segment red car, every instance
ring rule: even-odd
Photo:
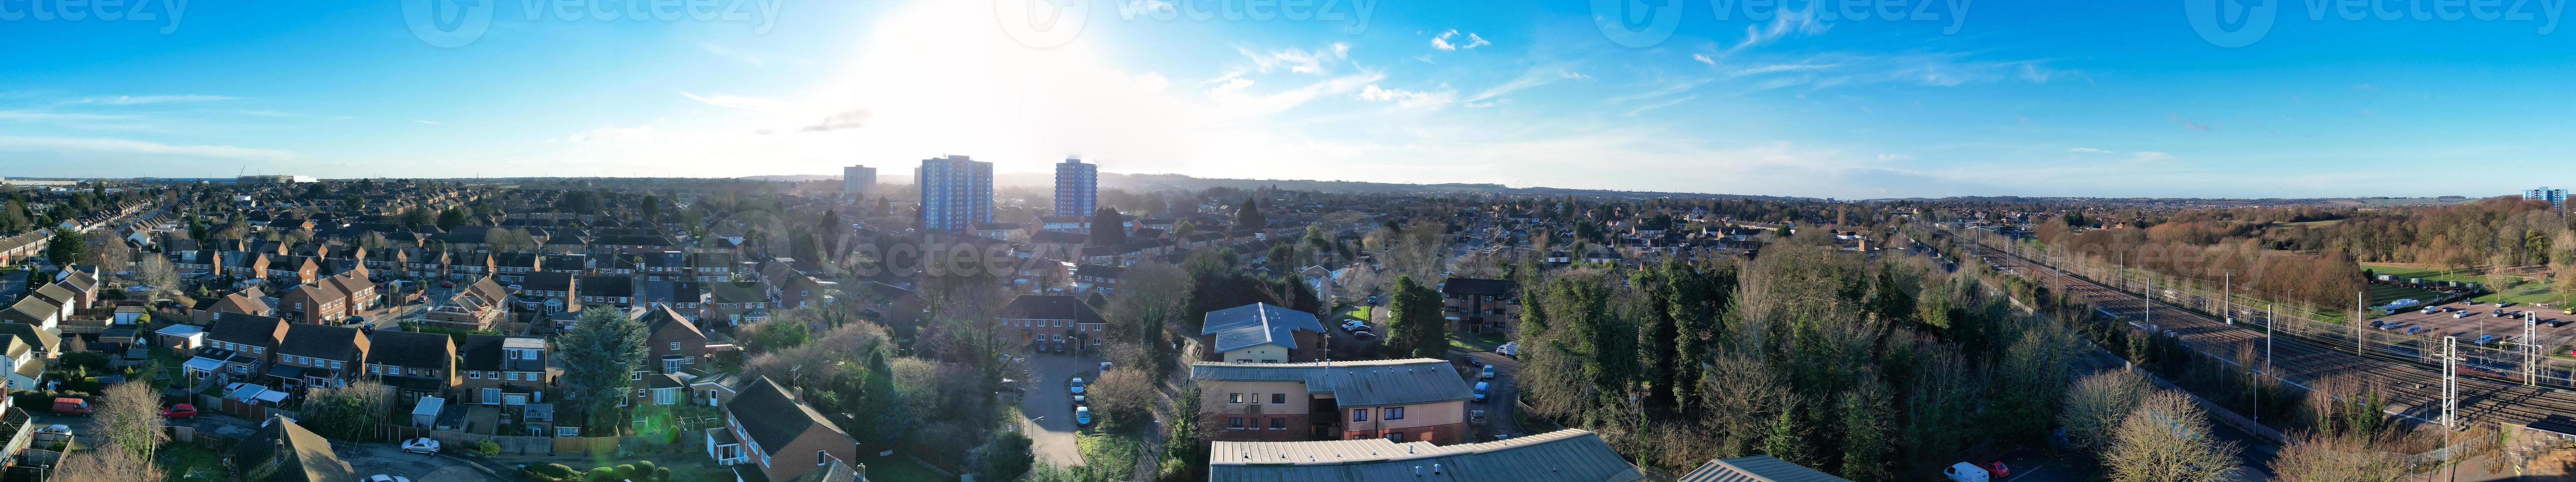
[[[456,286],[454,282],[450,281],[443,281],[439,284],[441,288],[453,288]]]
[[[162,411],[163,416],[169,418],[192,418],[198,414],[198,410],[191,404],[182,403],[174,405]]]
[[[1994,478],[2007,477],[2010,473],[2010,468],[2003,462],[1998,460],[1996,461],[1991,461],[1987,464],[1986,468]]]

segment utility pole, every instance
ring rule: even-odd
[[[2367,291],[2358,291],[2356,295],[2356,308],[2353,328],[2356,344],[2356,354],[2360,356],[2367,356],[2365,342],[2366,333],[2363,329],[2363,324],[2367,317],[2366,301]]]
[[[2454,431],[2459,430],[2461,426],[2457,418],[2458,378],[2458,338],[2454,336],[2444,336],[2443,363],[2444,367],[2442,395],[2443,397],[2441,422],[2445,428]]]
[[[2224,313],[2223,317],[2226,322],[2232,325],[2234,324],[2234,313],[2232,309],[2232,270],[2226,272],[2223,281],[2223,291],[2222,300]]]
[[[2524,371],[2526,386],[2537,386],[2538,364],[2541,351],[2537,342],[2537,311],[2527,311],[2523,313],[2525,324],[2519,347],[2525,356]]]

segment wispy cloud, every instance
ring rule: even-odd
[[[708,105],[719,107],[776,112],[789,110],[789,105],[784,102],[772,99],[724,94],[715,94],[702,96],[685,91],[677,91],[680,96]]]
[[[1530,69],[1517,78],[1483,91],[1466,100],[1471,103],[1495,98],[1516,91],[1548,84],[1563,80],[1580,79],[1589,79],[1589,76],[1560,67],[1542,66]]]
[[[1627,113],[1626,116],[1635,116],[1643,112],[1647,111],[1680,104],[1698,98],[1698,95],[1693,94],[1639,107]]]
[[[232,97],[215,95],[154,95],[94,97],[61,102],[66,105],[77,104],[104,105],[137,105],[171,103],[206,102],[236,100]]]
[[[130,139],[0,136],[0,150],[41,150],[98,153],[114,153],[160,155],[278,161],[298,159],[304,156],[288,151],[270,149],[248,148],[225,145],[177,145]]]
[[[2215,124],[2203,124],[2180,117],[2177,113],[2168,113],[2168,119],[2171,121],[2193,130],[2198,131],[2209,131],[2215,128]]]
[[[1695,61],[1712,66],[1718,65],[1715,59],[1706,54],[1693,54],[1691,58]]]
[[[1335,43],[1325,48],[1313,51],[1295,48],[1269,52],[1256,52],[1246,48],[1237,48],[1238,52],[1253,61],[1259,72],[1268,73],[1275,69],[1285,67],[1289,72],[1321,75],[1329,73],[1330,66],[1348,57],[1350,45],[1346,43]]]
[[[1454,89],[1445,89],[1433,91],[1416,91],[1400,89],[1386,89],[1374,84],[1365,87],[1358,95],[1359,99],[1376,102],[1394,102],[1399,108],[1416,109],[1438,109],[1455,101],[1457,93]]]
[[[712,43],[700,43],[701,49],[709,53],[754,66],[766,66],[768,61],[756,54]]]
[[[1749,48],[1765,45],[1793,35],[1819,35],[1829,30],[1831,25],[1823,23],[1815,17],[1814,7],[1802,10],[1781,9],[1771,23],[1747,26],[1745,37],[1733,45],[1720,52],[1719,56],[1724,57]]]
[[[132,119],[137,117],[129,115],[96,114],[82,113],[68,113],[22,110],[0,110],[0,120],[13,121],[83,121]]]
[[[1484,46],[1493,44],[1475,33],[1465,33],[1466,39],[1462,42],[1454,42],[1450,39],[1456,38],[1461,32],[1452,28],[1431,39],[1432,46],[1436,49],[1445,51],[1466,50]]]

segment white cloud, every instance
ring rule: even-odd
[[[1914,156],[1906,154],[1879,154],[1875,157],[1880,161],[1885,162],[1914,160]]]
[[[628,128],[608,127],[600,128],[559,138],[549,139],[547,143],[616,142],[630,142],[650,140],[656,138],[656,128],[648,125]]]
[[[1746,36],[1737,43],[1721,52],[1720,57],[1750,48],[1768,44],[1792,35],[1816,35],[1824,33],[1832,27],[1815,19],[1814,7],[1804,10],[1795,10],[1781,9],[1770,24],[1746,26]]]
[[[1398,107],[1411,109],[1418,108],[1438,109],[1455,101],[1457,91],[1448,89],[1433,91],[1414,91],[1399,89],[1387,89],[1374,84],[1366,86],[1358,95],[1360,99],[1376,102],[1395,102]]]
[[[711,43],[700,43],[701,49],[709,53],[754,66],[766,66],[769,62],[759,55]]]
[[[739,109],[775,112],[791,110],[786,102],[764,98],[722,94],[715,94],[702,96],[685,91],[677,92],[688,99],[712,106]]]
[[[1675,105],[1692,100],[1697,99],[1699,95],[1693,94],[1639,107],[1627,113],[1628,116],[1634,116],[1646,111]]]
[[[1137,84],[1150,91],[1160,91],[1168,88],[1171,83],[1167,78],[1160,74],[1155,72],[1149,72],[1134,77]]]
[[[127,139],[0,136],[0,150],[37,150],[107,154],[136,154],[276,161],[302,159],[301,155],[283,150],[248,148],[224,145],[177,145]]]
[[[78,121],[132,119],[136,116],[80,113],[63,113],[21,110],[0,110],[0,120],[13,121]]]
[[[1240,47],[1237,51],[1254,62],[1259,72],[1267,73],[1277,68],[1284,67],[1291,72],[1321,75],[1328,74],[1331,66],[1347,58],[1350,47],[1348,43],[1334,43],[1326,48],[1313,51],[1296,48],[1263,53]]]
[[[1563,80],[1580,79],[1589,79],[1589,76],[1558,67],[1542,66],[1532,68],[1516,78],[1486,90],[1468,99],[1469,102],[1483,101],[1516,91],[1548,84]]]
[[[138,105],[168,103],[207,102],[236,100],[232,97],[215,95],[195,95],[154,95],[95,97],[63,102],[63,104],[129,105]]]
[[[1446,51],[1472,49],[1493,44],[1491,42],[1472,32],[1466,34],[1466,41],[1459,43],[1454,43],[1450,40],[1459,35],[1460,31],[1453,29],[1444,32],[1431,40],[1432,46],[1436,49]]]
[[[1695,61],[1712,66],[1717,64],[1716,60],[1706,54],[1693,54],[1691,58]]]
[[[2070,148],[2068,152],[2082,153],[2105,154],[2117,154],[2117,152],[2102,149],[2085,147]]]

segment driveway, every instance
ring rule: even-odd
[[[1521,436],[1530,434],[1521,424],[1516,412],[1517,389],[1515,381],[1521,365],[1517,360],[1491,352],[1476,352],[1466,354],[1496,368],[1496,378],[1489,380],[1488,400],[1482,403],[1471,403],[1469,410],[1485,410],[1487,414],[1487,423],[1478,428],[1479,441],[1491,441],[1493,435]],[[1471,378],[1468,382],[1471,386],[1478,380]]]
[[[364,444],[335,441],[332,445],[335,453],[352,467],[361,476],[384,474],[407,477],[416,482],[497,482],[501,479],[492,478],[482,471],[452,456],[435,456],[401,452],[391,444]]]
[[[1020,408],[1025,418],[1020,421],[1024,431],[1032,440],[1032,450],[1040,462],[1067,467],[1081,465],[1083,460],[1076,442],[1076,432],[1069,390],[1069,379],[1078,376],[1087,376],[1098,369],[1097,361],[1079,355],[1033,354],[1019,354],[1028,358],[1028,372],[1034,377],[1024,387]]]

